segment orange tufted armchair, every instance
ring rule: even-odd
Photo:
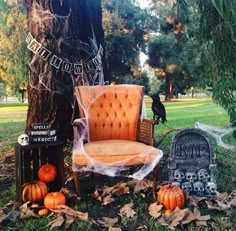
[[[108,85],[106,86],[80,86],[75,88],[75,94],[79,105],[80,115],[81,118],[74,121],[74,145],[72,159],[75,184],[77,194],[80,194],[79,172],[84,171],[95,172],[111,176],[122,175],[126,175],[138,179],[141,179],[154,169],[153,186],[153,192],[155,192],[158,172],[158,163],[163,155],[162,151],[153,147],[153,135],[154,121],[142,118],[141,117],[143,97],[143,86],[131,85]],[[128,171],[127,175],[127,169],[136,166],[141,166],[137,171],[132,174]]]

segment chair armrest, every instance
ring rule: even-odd
[[[137,141],[140,142],[145,143],[145,144],[153,146],[154,144],[154,126],[156,123],[156,121],[148,119],[143,119],[139,121],[139,127],[137,133]]]
[[[82,118],[74,120],[72,124],[74,133],[74,137],[73,144],[74,147],[78,145],[82,141],[83,144],[84,140],[87,140],[87,124],[85,118]]]

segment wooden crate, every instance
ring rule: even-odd
[[[57,176],[54,182],[48,184],[49,191],[56,191],[60,190],[64,183],[64,162],[63,143],[59,141],[52,143],[47,143],[31,144],[27,146],[22,146],[19,144],[15,144],[15,160],[16,182],[16,193],[18,201],[22,202],[21,193],[22,195],[22,188],[23,184],[27,182],[31,182],[38,179],[38,170],[43,164],[50,163],[56,166],[57,172]]]

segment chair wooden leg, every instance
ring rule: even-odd
[[[79,177],[79,173],[77,172],[73,172],[75,186],[76,192],[77,195],[80,196],[80,186]]]
[[[158,163],[154,169],[153,178],[153,183],[152,188],[153,198],[156,200],[157,197],[156,194],[157,181],[159,170],[159,165]]]

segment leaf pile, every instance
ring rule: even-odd
[[[216,197],[216,198],[209,201],[206,201],[206,203],[208,207],[208,209],[211,209],[221,211],[231,208],[231,206],[236,206],[236,189],[229,194],[227,192],[223,193],[221,193],[217,192]]]
[[[85,221],[87,221],[89,220],[88,215],[88,213],[83,213],[79,211],[77,211],[65,205],[62,205],[58,206],[56,207],[58,208],[50,210],[52,211],[53,220],[46,226],[49,227],[51,229],[57,227],[63,227],[64,229],[68,229],[73,222],[77,219]]]
[[[162,205],[158,205],[157,203],[154,203],[150,205],[148,210],[150,215],[155,218],[160,218],[157,220],[157,224],[161,226],[168,226],[169,229],[174,230],[176,226],[180,225],[181,226],[188,224],[194,221],[196,226],[207,226],[207,221],[210,220],[210,215],[202,216],[197,208],[194,208],[193,212],[187,208],[185,209],[179,209],[177,206],[176,209],[169,215],[163,214],[161,213],[162,207]]]
[[[127,187],[127,183],[123,182],[118,182],[116,185],[112,186],[104,186],[103,188],[99,189],[98,189],[92,194],[92,198],[93,197],[99,201],[102,202],[103,205],[106,205],[111,203],[115,201],[115,197],[120,196],[124,194],[126,194],[130,192],[129,189],[129,187]]]

